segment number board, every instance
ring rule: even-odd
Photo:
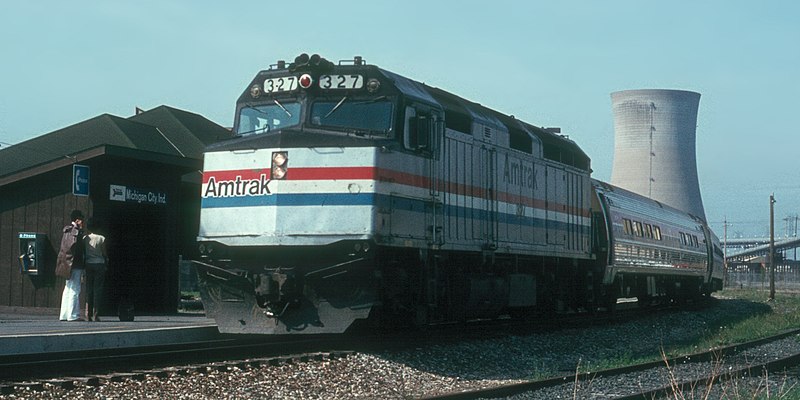
[[[322,75],[319,79],[319,87],[322,89],[359,89],[363,88],[364,84],[363,76],[359,75]]]
[[[288,77],[272,78],[266,79],[264,82],[264,91],[267,93],[272,93],[292,91],[297,89],[298,85],[298,78],[294,76],[286,76]]]
[[[349,89],[360,89],[364,87],[364,79],[362,75],[343,75],[321,75],[319,78],[319,87],[326,90]],[[295,76],[285,76],[287,77],[271,78],[264,80],[264,93],[270,93],[288,92],[298,89],[298,82],[299,78]]]

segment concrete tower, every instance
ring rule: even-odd
[[[691,91],[646,89],[620,91],[611,94],[615,133],[615,148],[611,184],[618,186],[690,213],[705,220],[705,215],[698,180],[695,147],[697,116],[700,94]]]

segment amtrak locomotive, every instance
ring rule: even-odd
[[[610,309],[620,297],[637,297],[645,303],[666,299],[676,301],[707,295],[721,287],[722,261],[718,240],[701,219],[591,178],[590,159],[572,140],[446,92],[365,63],[361,57],[335,64],[320,57],[301,55],[291,63],[280,62],[257,75],[236,102],[235,138],[209,147],[205,154],[197,267],[205,309],[224,333],[305,334],[342,332],[359,320],[382,326],[436,324],[502,316],[523,317],[542,313]]]

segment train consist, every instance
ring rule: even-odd
[[[591,312],[601,308],[612,309],[618,298],[637,297],[641,302],[680,301],[707,295],[722,286],[722,255],[717,239],[703,220],[641,196],[590,178],[590,159],[572,140],[446,92],[366,63],[359,57],[335,64],[320,57],[301,55],[291,63],[280,62],[257,75],[236,102],[235,138],[209,147],[205,154],[197,267],[205,309],[224,333],[291,334],[340,333],[358,321],[383,326],[435,324],[504,316],[527,317],[554,312]]]

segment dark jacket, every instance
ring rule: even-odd
[[[71,269],[76,268],[83,269],[84,258],[83,233],[76,225],[71,224],[64,227],[60,250],[57,258],[56,275],[69,279],[71,275]]]

